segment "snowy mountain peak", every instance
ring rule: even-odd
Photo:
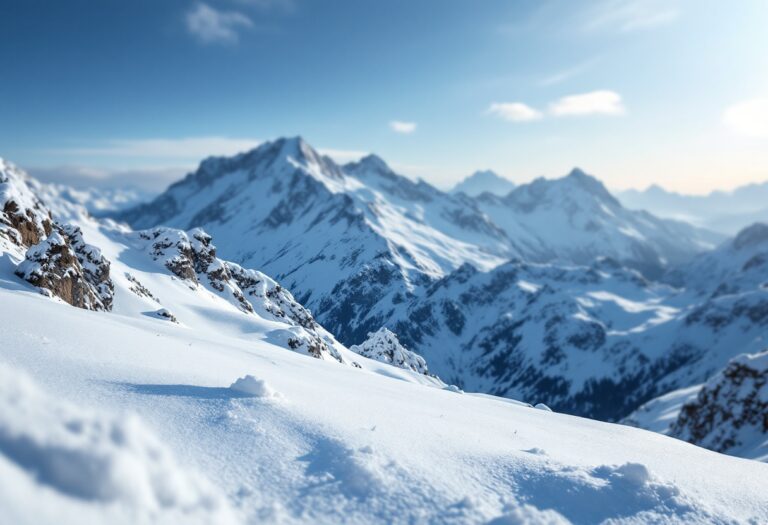
[[[383,172],[392,172],[392,170],[386,162],[382,158],[375,154],[369,154],[361,159],[356,163],[351,164],[357,164],[361,166],[364,166],[369,169],[372,169]]]
[[[618,205],[618,202],[599,179],[593,176],[588,174],[580,168],[576,167],[563,179],[570,183],[575,184],[580,188],[588,192],[594,196]]]
[[[402,177],[396,174],[388,164],[380,157],[374,154],[369,154],[358,161],[348,163],[343,166],[343,171],[358,178],[364,178],[367,176],[374,175],[394,182]]]
[[[762,223],[756,223],[741,230],[733,240],[733,247],[737,250],[756,247],[761,244],[768,243],[768,224]]]
[[[499,196],[504,196],[514,189],[515,184],[491,170],[478,170],[468,177],[459,182],[451,191],[451,193],[457,193],[461,192],[472,197],[478,196],[484,193],[488,193]]]

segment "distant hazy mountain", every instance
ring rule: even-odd
[[[686,195],[668,191],[655,184],[642,191],[630,190],[616,193],[619,199],[627,208],[646,210],[658,216],[686,221],[696,225],[727,234],[733,235],[743,228],[753,223],[768,220],[768,182],[743,186],[729,192],[717,191],[702,196]]]
[[[479,170],[459,182],[451,191],[451,193],[457,193],[462,192],[469,196],[474,197],[486,192],[500,196],[506,195],[515,187],[514,183],[490,170]]]
[[[526,260],[536,262],[557,262],[565,264],[589,264],[598,256],[610,257],[651,277],[659,277],[668,266],[683,263],[691,258],[691,254],[714,248],[724,237],[678,221],[660,219],[647,212],[627,210],[613,197],[599,180],[575,168],[569,175],[558,179],[539,178],[527,184],[520,185],[503,198],[486,193],[478,197],[479,207],[521,247]]]

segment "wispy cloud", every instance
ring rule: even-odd
[[[169,163],[191,167],[204,158],[211,156],[229,156],[250,150],[264,142],[256,138],[237,138],[210,136],[204,137],[133,139],[114,139],[83,147],[63,148],[46,150],[42,152],[48,156],[86,159],[114,159],[131,160],[156,164]],[[318,148],[318,152],[342,163],[360,159],[369,153],[364,151],[332,148]],[[102,169],[94,169],[91,174],[97,176],[109,172]],[[84,175],[88,173],[85,167],[79,175]]]
[[[542,118],[541,112],[521,102],[513,102],[509,103],[493,103],[489,106],[487,113],[501,118],[508,121],[517,122],[524,122],[538,120]]]
[[[52,152],[66,155],[86,157],[114,157],[155,159],[160,158],[187,159],[195,161],[210,155],[231,155],[254,148],[263,141],[253,138],[235,138],[211,136],[207,137],[135,139],[117,139],[107,140],[93,146],[53,150]]]
[[[257,8],[263,10],[278,10],[286,12],[293,12],[296,8],[296,2],[293,0],[234,0],[238,3],[243,5]]]
[[[597,57],[578,64],[572,67],[563,69],[542,79],[538,84],[542,86],[551,86],[563,83],[564,82],[583,73],[594,66],[598,61]]]
[[[723,122],[733,133],[744,137],[764,139],[768,139],[768,98],[757,98],[739,102],[727,108],[723,115]]]
[[[239,32],[253,27],[253,22],[249,17],[242,13],[234,11],[221,11],[201,2],[195,5],[191,10],[186,13],[184,18],[187,29],[194,37],[205,43],[236,43],[239,39]]]
[[[71,165],[57,165],[59,166],[31,167],[27,171],[34,177],[43,182],[67,185],[78,189],[128,187],[136,188],[149,192],[157,192],[161,191],[190,171],[191,166],[169,167],[138,167],[130,170],[97,168],[89,166]]]
[[[621,96],[615,92],[607,90],[599,90],[587,93],[565,96],[552,103],[549,108],[549,113],[555,117],[574,116],[598,115],[619,116],[625,114],[626,110],[623,104]]]
[[[587,12],[584,29],[590,31],[607,29],[628,32],[653,28],[671,23],[680,16],[680,10],[675,0],[607,0],[598,4]]]
[[[389,123],[390,128],[397,133],[404,134],[412,134],[416,129],[418,125],[414,122],[410,122],[394,120]]]

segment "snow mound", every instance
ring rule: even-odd
[[[538,403],[533,407],[540,410],[552,412],[552,410],[550,407],[543,403]]]
[[[401,368],[413,371],[422,374],[429,375],[427,364],[423,357],[405,348],[399,341],[396,335],[385,327],[382,327],[376,332],[368,334],[368,338],[360,345],[354,345],[349,349],[365,357],[389,364]]]
[[[680,492],[676,486],[656,479],[644,464],[630,462],[619,465],[603,465],[592,468],[565,466],[548,462],[529,472],[525,483],[520,485],[517,496],[527,505],[532,505],[537,509],[550,509],[558,514],[541,516],[553,520],[562,516],[562,521],[542,521],[546,523],[602,523],[607,522],[658,523],[670,521],[670,516],[676,516],[674,521],[689,522],[711,522],[713,516]],[[533,518],[532,523],[539,523]],[[523,519],[522,523],[529,523]]]
[[[135,417],[122,418],[93,413],[50,397],[36,387],[27,377],[8,367],[0,366],[0,459],[8,461],[22,479],[19,483],[33,482],[41,486],[39,490],[60,502],[98,506],[120,507],[139,522],[173,521],[194,522],[233,522],[233,516],[225,500],[207,480],[180,467],[159,440]],[[32,522],[36,507],[32,506],[23,510],[25,516]]]
[[[277,397],[277,393],[262,379],[258,379],[251,375],[246,375],[238,379],[230,385],[230,389],[239,392],[256,397],[265,398]]]

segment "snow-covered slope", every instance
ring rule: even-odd
[[[505,196],[516,186],[513,182],[505,178],[500,176],[491,170],[480,170],[475,172],[458,183],[451,191],[451,193],[457,193],[461,192],[471,197],[475,197],[487,192],[499,196]]]
[[[768,499],[764,487],[768,466],[707,451],[674,439],[636,429],[572,417],[489,396],[458,393],[287,352],[268,340],[254,341],[213,332],[210,325],[178,325],[153,319],[76,309],[4,282],[0,291],[2,385],[0,389],[0,501],[4,516],[16,523],[148,522],[383,523],[486,523],[498,517],[513,523],[668,522],[672,523],[761,522],[768,520]],[[253,375],[257,389],[228,388],[244,375]],[[34,378],[35,388],[21,374]]]
[[[478,197],[479,207],[516,242],[527,260],[539,262],[557,262],[563,264],[588,264],[598,256],[610,257],[651,277],[659,277],[668,266],[686,262],[695,254],[712,248],[723,239],[721,235],[695,228],[685,223],[659,219],[646,212],[626,210],[606,189],[598,180],[578,169],[563,178],[551,180],[540,178],[528,184],[520,185],[503,198],[487,194]]]
[[[58,202],[53,205],[54,210],[64,209],[67,218],[76,219],[77,225],[61,222],[34,193],[35,182],[13,165],[4,162],[0,175],[0,208],[4,209],[0,232],[0,281],[9,287],[35,291],[52,300],[85,309],[108,311],[115,315],[161,323],[171,322],[181,329],[188,327],[202,328],[251,341],[268,340],[274,345],[318,358],[369,370],[380,370],[382,365],[348,350],[317,322],[310,311],[293,298],[291,293],[265,274],[219,258],[212,237],[200,228],[186,231],[169,228],[156,228],[134,232],[112,222],[95,220],[77,206],[62,208]],[[417,374],[413,380],[442,386],[440,379]]]

